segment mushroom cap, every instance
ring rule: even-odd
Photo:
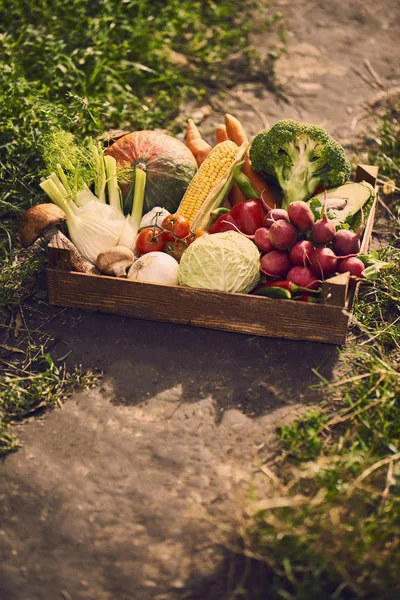
[[[133,252],[128,247],[122,246],[115,246],[104,251],[99,254],[96,260],[96,266],[100,272],[108,275],[123,276],[126,274],[126,269],[134,262],[135,258]]]
[[[53,204],[38,204],[26,210],[23,214],[21,218],[19,230],[21,245],[25,248],[31,245],[48,229],[66,220],[66,216],[63,210]]]

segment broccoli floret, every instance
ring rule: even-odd
[[[342,146],[337,142],[321,127],[288,119],[279,121],[268,130],[263,131],[255,136],[250,149],[250,157],[253,169],[265,176],[273,176],[279,184],[283,192],[282,208],[286,208],[290,203],[297,200],[308,200],[319,186],[328,187],[336,187],[341,185],[349,179],[351,170],[350,164],[346,157]]]

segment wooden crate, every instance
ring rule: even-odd
[[[50,242],[48,249],[47,279],[49,304],[154,321],[160,321],[269,337],[316,341],[340,345],[345,343],[348,324],[357,286],[350,282],[347,274],[336,276],[322,283],[322,303],[317,304],[267,298],[259,296],[137,282],[112,277],[72,272],[68,250],[60,249]],[[375,186],[378,168],[367,165],[358,165],[355,181],[365,180]],[[362,241],[361,252],[368,251],[373,226],[375,203],[367,221]]]

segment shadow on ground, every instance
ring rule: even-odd
[[[112,402],[116,404],[135,405],[145,403],[150,398],[157,396],[168,400],[170,394],[175,399],[178,388],[181,401],[192,402],[211,396],[215,404],[218,421],[225,410],[237,409],[249,417],[258,417],[266,414],[279,406],[318,401],[320,397],[318,386],[320,381],[315,372],[329,379],[338,357],[338,348],[327,344],[273,339],[159,323],[68,310],[52,321],[51,333],[54,337],[53,353],[60,357],[72,350],[67,359],[71,366],[80,363],[85,367],[100,369],[106,379],[112,381],[114,392]]]

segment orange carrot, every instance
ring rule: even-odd
[[[241,191],[239,187],[236,183],[234,183],[229,194],[229,200],[232,206],[234,206],[239,203],[247,200],[247,199]]]
[[[226,128],[225,124],[221,124],[216,127],[215,135],[217,144],[223,141],[225,141],[229,139]]]
[[[233,141],[239,146],[244,142],[248,142],[247,136],[243,127],[239,120],[233,116],[227,113],[225,116],[225,124],[227,132],[229,138]]]
[[[210,152],[213,147],[205,141],[201,136],[200,132],[193,120],[189,119],[188,121],[185,140],[188,147],[191,151],[195,158],[198,166],[203,162]]]
[[[244,163],[242,167],[242,171],[250,180],[252,184],[255,189],[259,194],[263,193],[263,198],[266,203],[272,208],[277,207],[277,202],[268,183],[256,172],[252,169],[251,162],[248,151],[245,156]]]

